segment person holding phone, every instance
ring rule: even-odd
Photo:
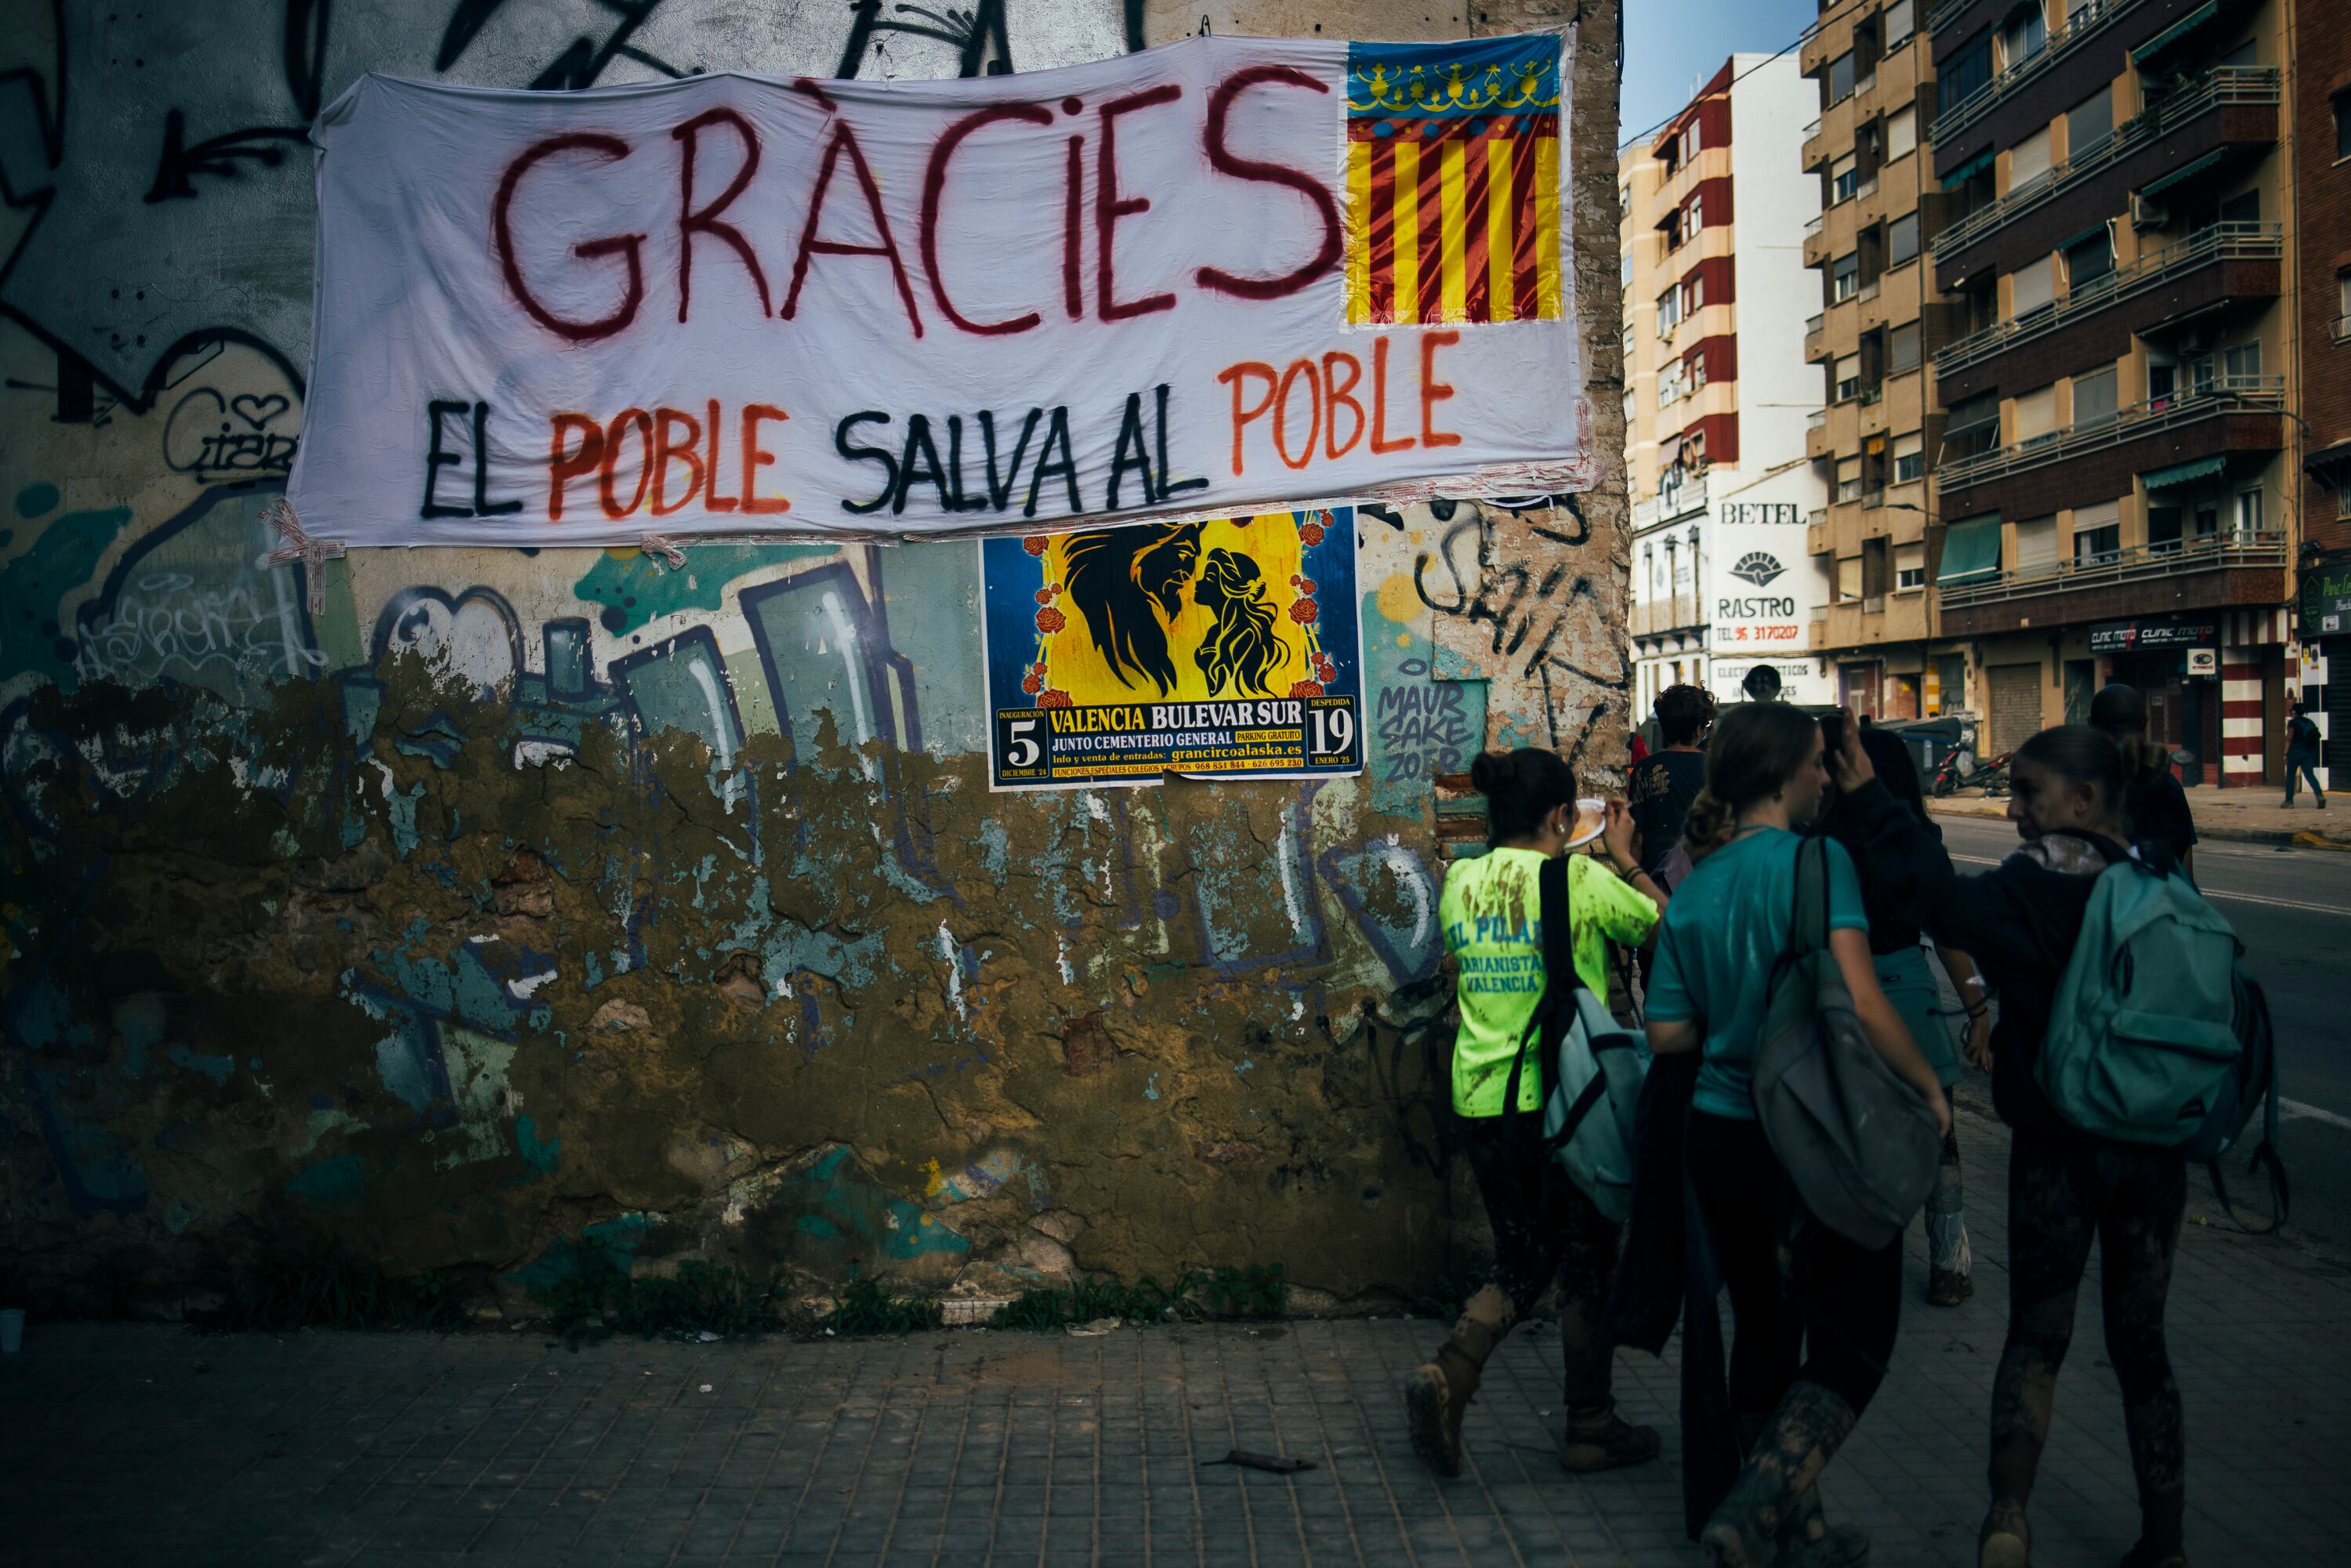
[[[1487,802],[1489,850],[1452,864],[1439,901],[1439,923],[1455,977],[1460,1020],[1454,1051],[1452,1094],[1463,1146],[1491,1223],[1496,1254],[1494,1278],[1471,1295],[1444,1346],[1407,1378],[1403,1396],[1415,1451],[1442,1476],[1462,1472],[1461,1421],[1498,1344],[1557,1277],[1568,1428],[1562,1460],[1571,1471],[1596,1471],[1653,1459],[1660,1447],[1656,1432],[1619,1417],[1611,1392],[1614,1346],[1598,1334],[1598,1319],[1615,1270],[1621,1234],[1544,1149],[1535,1022],[1546,990],[1541,869],[1599,828],[1607,865],[1588,855],[1569,856],[1566,871],[1575,975],[1559,979],[1607,996],[1607,944],[1638,945],[1648,937],[1668,896],[1633,860],[1633,823],[1622,801],[1608,801],[1598,823],[1580,823],[1573,772],[1555,752],[1531,748],[1479,756],[1470,778]]]

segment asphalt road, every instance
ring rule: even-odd
[[[2351,1256],[2351,853],[2206,841],[2196,850],[2196,873],[2204,894],[2234,925],[2246,947],[2245,966],[2262,983],[2272,1008],[2278,1046],[2284,1119],[2280,1136],[2292,1185],[2291,1237],[2336,1255]],[[1938,816],[1947,844],[1963,872],[1995,862],[2017,844],[2013,830],[2005,822]],[[2192,1190],[2209,1205],[2210,1185],[2199,1172]],[[2231,1197],[2261,1196],[2232,1179]],[[1989,1103],[1989,1085],[1978,1080],[1974,1092]]]

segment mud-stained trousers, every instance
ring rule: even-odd
[[[2123,1396],[2126,1430],[2143,1517],[2142,1542],[2150,1548],[2179,1550],[2184,1505],[2184,1438],[2181,1398],[2167,1353],[2164,1311],[2186,1202],[2186,1160],[2179,1152],[2123,1145],[2070,1134],[2019,1130],[2012,1136],[2009,1180],[2010,1324],[1994,1385],[1990,1472],[1993,1500],[2022,1508],[2028,1505],[2051,1425],[2054,1386],[2072,1336],[2078,1291],[2094,1239],[2101,1250],[2103,1318],[2107,1355]]]

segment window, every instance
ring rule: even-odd
[[[1623,395],[1623,415],[1628,443],[1635,426],[1635,393],[1629,390]]]
[[[1917,144],[1917,113],[1915,105],[1888,117],[1886,122],[1886,161],[1890,162],[1912,152]]]
[[[1834,371],[1835,392],[1834,401],[1843,402],[1857,396],[1861,388],[1860,356],[1856,354],[1839,358],[1835,362]]]
[[[2085,529],[2077,521],[2074,535],[2074,560],[2077,568],[2110,562],[2120,557],[2120,532],[2118,524],[2113,523]]]
[[[1704,387],[1708,382],[1707,355],[1701,350],[1695,350],[1684,362],[1687,387],[1692,392]]]
[[[1831,62],[1829,69],[1829,103],[1833,105],[1851,96],[1855,89],[1855,72],[1853,54],[1849,51]]]
[[[2054,295],[2053,257],[2044,256],[2011,273],[2011,318],[2021,319],[2051,304]]]
[[[2253,341],[2227,348],[2222,354],[2223,373],[2231,382],[2242,386],[2244,382],[2260,377],[2262,361],[2260,341]]]
[[[2049,173],[2052,155],[2050,129],[2045,125],[2017,143],[2010,150],[2010,170],[2007,190],[2012,194],[2027,188]]]
[[[1702,150],[1701,122],[1694,118],[1682,135],[1682,161],[1686,163],[1693,160]]]
[[[1893,480],[1896,485],[1919,480],[1924,471],[1922,434],[1917,433],[1896,436],[1893,444]]]
[[[2018,395],[2014,401],[2015,444],[2021,446],[2038,445],[2053,436],[2056,429],[2055,410],[2055,387],[2052,384]]]
[[[1661,369],[1658,378],[1657,395],[1658,407],[1664,408],[1683,396],[1682,373],[1682,361],[1673,361]]]
[[[1926,578],[1925,548],[1923,544],[1897,545],[1895,554],[1896,592],[1923,590]]]
[[[1840,559],[1837,562],[1836,583],[1836,597],[1841,601],[1852,601],[1862,598],[1863,580],[1863,562],[1859,556]]]
[[[1680,320],[1680,289],[1677,287],[1668,289],[1657,297],[1656,303],[1657,318],[1657,336],[1662,337],[1667,336]]]
[[[1835,499],[1840,502],[1858,500],[1862,491],[1861,459],[1857,456],[1839,459],[1836,469],[1837,479]]]
[[[1841,301],[1854,298],[1860,288],[1858,253],[1850,253],[1834,260],[1833,267],[1833,301]]]
[[[2110,366],[2089,373],[2075,375],[2073,385],[2073,427],[2079,432],[2112,424],[2116,419],[2117,399],[2117,381],[2116,370]]]
[[[1695,238],[1703,225],[1702,193],[1693,194],[1685,210],[1683,228],[1685,239]]]
[[[2109,139],[2114,128],[2113,99],[2111,86],[2104,87],[2067,112],[2068,134],[2067,157],[2070,162]]]
[[[1938,66],[1937,76],[1944,104],[1955,105],[1967,101],[1988,85],[1992,75],[1991,34],[1986,30],[1960,47],[1947,62]]]
[[[2077,292],[2114,271],[2112,233],[2102,224],[2097,229],[2068,245],[2064,253],[2069,292]]]
[[[1832,166],[1832,187],[1831,204],[1836,204],[1851,199],[1855,196],[1858,183],[1856,156],[1849,154],[1836,160]]]
[[[2262,524],[2262,493],[2259,488],[2238,493],[2236,498],[2235,517],[2237,532],[2241,538],[2260,533]]]
[[[1919,250],[1919,221],[1917,213],[1912,212],[1892,219],[1887,226],[1887,267],[1897,267],[1915,258]]]
[[[2011,13],[2001,26],[2002,68],[2011,68],[2037,54],[2046,44],[2046,22],[2040,0],[2031,0]]]
[[[2338,93],[2331,101],[2335,130],[2335,158],[2339,159],[2351,158],[2351,92]]]
[[[1916,368],[1920,362],[1922,336],[1919,323],[1912,322],[1892,329],[1888,336],[1886,369],[1887,374],[1897,374]]]
[[[1620,262],[1620,288],[1629,288],[1634,280],[1635,264],[1635,253],[1634,245],[1628,244],[1622,249]]]
[[[1704,273],[1694,273],[1681,285],[1682,305],[1682,316],[1687,317],[1695,315],[1706,303]]]
[[[1620,204],[1620,213],[1629,213],[1632,205],[1632,186],[1628,183],[1620,187],[1619,198]]]
[[[1998,446],[1999,411],[1997,392],[1987,392],[1953,406],[1949,412],[1941,449],[1943,461],[1954,461],[1980,455]]]
[[[2351,268],[2337,273],[2337,313],[2333,325],[2333,335],[2339,343],[2351,336]],[[2346,487],[2345,493],[2351,494],[2351,487]]]
[[[2044,571],[2054,568],[2057,559],[2056,517],[2052,514],[2018,521],[2015,529],[2015,569],[2020,572]]]
[[[1628,320],[1625,325],[1623,338],[1623,350],[1625,360],[1629,361],[1635,357],[1635,331],[1634,324]]]
[[[1885,51],[1889,53],[1911,37],[1915,30],[1914,0],[1894,0],[1882,13]]]

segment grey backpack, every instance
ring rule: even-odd
[[[1923,1205],[1935,1182],[1941,1143],[1931,1110],[1923,1096],[1881,1059],[1867,1040],[1829,944],[1826,841],[1813,836],[1799,847],[1789,947],[1774,964],[1761,1044],[1751,1073],[1753,1100],[1761,1126],[1800,1197],[1820,1222],[1865,1248],[1879,1249],[1892,1242]]]
[[[1630,1215],[1634,1180],[1634,1124],[1649,1055],[1640,1034],[1617,1023],[1602,999],[1585,987],[1574,967],[1567,859],[1562,855],[1545,862],[1538,876],[1538,895],[1543,931],[1545,988],[1528,1027],[1505,1089],[1504,1107],[1516,1108],[1522,1069],[1530,1054],[1535,1058],[1541,1086],[1543,1149],[1611,1223],[1622,1224]]]

